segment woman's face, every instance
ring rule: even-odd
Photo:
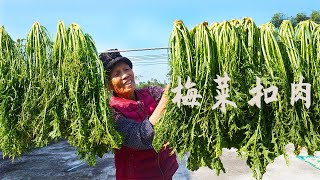
[[[110,73],[110,87],[114,92],[117,96],[122,97],[128,99],[134,99],[134,91],[136,87],[135,83],[134,74],[132,70],[129,65],[123,62],[119,62],[113,67]]]

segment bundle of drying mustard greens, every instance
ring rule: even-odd
[[[169,93],[169,101],[165,115],[155,128],[154,146],[158,151],[164,142],[170,141],[170,144],[179,155],[189,154],[187,163],[188,169],[195,170],[202,166],[206,166],[219,172],[225,170],[220,158],[223,148],[236,148],[240,157],[246,159],[256,179],[261,179],[266,170],[267,165],[282,154],[288,162],[287,153],[284,148],[291,142],[296,146],[295,153],[299,154],[300,148],[305,147],[310,155],[320,150],[320,106],[320,26],[312,21],[302,21],[294,29],[290,21],[284,21],[278,30],[270,23],[264,24],[257,27],[250,17],[241,20],[225,21],[209,25],[205,22],[198,24],[190,30],[180,21],[175,21],[169,42],[171,49],[169,59],[171,82],[171,89]]]
[[[105,75],[102,63],[99,59],[94,42],[90,36],[82,31],[79,25],[73,23],[67,29],[61,20],[57,27],[57,31],[54,42],[51,40],[46,29],[38,23],[34,23],[25,41],[13,41],[3,27],[0,28],[0,140],[0,149],[4,155],[13,159],[25,151],[38,147],[42,147],[60,138],[67,138],[70,144],[76,147],[79,156],[90,164],[96,164],[96,155],[101,156],[114,148],[119,148],[122,140],[119,134],[115,130],[108,105],[109,97],[104,84]]]
[[[181,156],[188,154],[188,161],[187,165],[190,170],[196,170],[200,167],[206,166],[219,172],[225,171],[220,158],[223,148],[236,148],[240,157],[246,159],[256,179],[261,179],[266,170],[267,165],[282,154],[287,159],[286,145],[293,143],[296,148],[295,153],[299,154],[300,147],[305,147],[310,155],[320,149],[319,133],[320,129],[319,113],[320,109],[320,68],[320,26],[312,21],[302,21],[295,27],[288,21],[284,21],[278,30],[270,23],[258,26],[249,18],[210,24],[203,22],[188,30],[182,21],[175,21],[169,40],[170,52],[168,57],[170,80],[169,101],[164,115],[155,128],[154,148],[158,151],[166,141]],[[34,23],[26,39],[13,41],[3,27],[0,28],[0,149],[4,157],[14,158],[37,147],[42,147],[61,138],[67,138],[70,144],[76,147],[78,156],[94,166],[97,157],[120,147],[123,138],[115,130],[110,109],[108,105],[110,94],[105,87],[105,74],[92,38],[75,23],[66,28],[63,22],[59,20],[55,39],[51,39],[46,29],[38,23]]]

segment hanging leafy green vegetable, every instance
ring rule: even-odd
[[[3,26],[0,29],[0,149],[3,153],[3,157],[7,156],[14,160],[14,158],[20,156],[24,151],[28,151],[32,147],[31,142],[32,138],[32,134],[31,132],[32,128],[28,122],[27,123],[25,119],[21,118],[23,113],[21,105],[24,99],[25,88],[26,84],[26,65],[24,60],[24,56],[23,46],[21,40],[18,40],[16,44],[8,34]]]
[[[97,53],[93,40],[89,35],[83,33],[79,25],[73,23],[69,27],[67,33],[67,47],[64,60],[62,63],[62,76],[65,81],[67,89],[67,100],[64,105],[66,109],[67,114],[65,118],[69,121],[70,127],[68,131],[68,138],[70,143],[76,147],[79,155],[90,164],[95,164],[96,161],[95,156],[97,155],[101,157],[113,148],[118,148],[121,143],[121,136],[115,131],[110,109],[108,107],[108,98],[104,83],[105,76],[102,64],[99,59]]]

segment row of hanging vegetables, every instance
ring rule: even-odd
[[[305,146],[310,156],[320,149],[320,54],[320,26],[312,21],[303,21],[294,28],[289,21],[284,21],[278,30],[270,23],[258,26],[249,18],[244,18],[240,20],[225,21],[209,25],[205,22],[197,25],[190,30],[180,21],[175,21],[169,41],[171,52],[169,59],[171,82],[171,90],[168,97],[176,101],[169,101],[165,115],[155,128],[154,148],[159,149],[164,142],[169,140],[171,145],[180,157],[189,152],[187,163],[188,169],[196,170],[203,165],[216,170],[217,174],[225,170],[220,158],[223,148],[236,148],[239,156],[247,161],[256,179],[261,179],[266,170],[266,166],[282,154],[288,163],[288,156],[285,148],[290,142],[295,145],[295,153],[299,154],[301,148]],[[250,102],[255,94],[251,92],[258,86],[256,78],[260,78],[260,86],[267,88],[274,86],[278,88],[275,101],[266,104],[263,97],[259,100],[260,108]],[[292,102],[292,91],[299,89],[292,88],[293,84],[298,84],[302,81],[310,84],[311,101],[310,106],[306,105],[307,87],[301,87],[302,91],[298,93],[296,101]],[[224,108],[214,108],[219,98],[227,94],[226,98],[229,103]],[[185,100],[195,101],[188,96],[196,93],[199,94],[196,99],[198,105],[188,105]],[[226,77],[227,74],[229,79],[226,84],[219,84],[218,77]],[[177,94],[182,96],[180,105],[176,102]],[[181,94],[177,93],[176,87],[180,87]],[[221,87],[229,89],[220,92]],[[191,86],[198,91],[190,91]]]
[[[170,141],[170,146],[181,156],[188,154],[188,169],[193,170],[206,166],[219,172],[225,171],[220,158],[223,148],[236,148],[240,157],[247,160],[255,178],[261,179],[266,170],[266,166],[282,154],[287,159],[286,144],[293,143],[296,148],[295,153],[298,154],[301,147],[305,147],[310,155],[320,149],[319,133],[320,129],[319,111],[320,89],[320,44],[320,26],[312,21],[303,21],[294,29],[289,21],[284,21],[278,30],[270,23],[257,26],[249,17],[241,20],[224,21],[210,25],[205,22],[197,25],[190,30],[180,21],[175,21],[169,41],[171,51],[168,57],[170,81],[169,101],[164,115],[155,128],[154,146],[158,151],[165,142]],[[46,29],[38,23],[34,23],[26,39],[14,41],[1,26],[0,31],[0,149],[3,155],[13,159],[34,148],[42,147],[61,138],[67,138],[70,144],[76,147],[79,157],[94,165],[97,157],[120,147],[123,138],[115,130],[110,109],[108,105],[110,94],[105,88],[105,73],[92,38],[75,23],[66,28],[63,22],[59,20],[55,40],[51,39]],[[261,78],[261,85],[266,88],[272,86],[278,87],[277,101],[266,104],[261,97],[261,107],[252,106],[248,103],[253,96],[250,92],[257,84],[257,77]],[[179,105],[172,99],[176,98],[176,91],[172,91],[181,84],[189,84],[188,79],[193,82],[200,96],[197,106]],[[303,99],[291,105],[291,84],[299,82],[301,76],[305,77],[303,81],[311,84],[311,105],[307,108]],[[227,105],[225,110],[212,108],[217,101],[219,84],[214,80],[219,76],[223,77],[227,74],[230,78],[228,85],[228,101],[235,102],[236,106]],[[181,94],[187,94],[187,88],[183,88]]]
[[[2,26],[0,30],[0,144],[0,150],[5,158],[7,156],[13,159],[34,148],[43,147],[61,138],[67,138],[70,144],[76,147],[79,157],[85,160],[90,164],[95,164],[97,155],[101,157],[107,152],[115,148],[119,148],[122,140],[119,134],[115,130],[108,103],[110,97],[105,89],[105,73],[92,38],[81,30],[80,26],[74,23],[66,28],[63,22],[59,20],[54,42],[51,40],[48,31],[38,23],[34,23],[26,39],[14,41],[8,34]]]

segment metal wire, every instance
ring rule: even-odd
[[[138,63],[138,61],[151,60],[166,60],[168,59],[168,55],[166,54],[161,54],[157,55],[139,55],[125,56],[131,60],[137,61]]]
[[[120,50],[106,50],[106,52],[124,52],[137,51],[141,51],[152,50],[156,50],[167,49],[171,50],[171,47],[161,47],[157,48],[146,48],[134,49]]]
[[[165,65],[169,63],[166,61],[162,61],[168,58],[167,54],[161,53],[163,54],[153,55],[147,55],[125,56],[127,57],[134,62],[134,65],[136,66],[140,66],[157,65]],[[141,51],[160,50],[164,50],[164,49],[168,51],[169,54],[171,50],[171,48],[169,47],[160,47],[156,48],[144,48],[136,49],[118,50],[107,50],[104,52],[124,52]],[[151,61],[150,63],[150,60],[161,60],[159,61]]]

